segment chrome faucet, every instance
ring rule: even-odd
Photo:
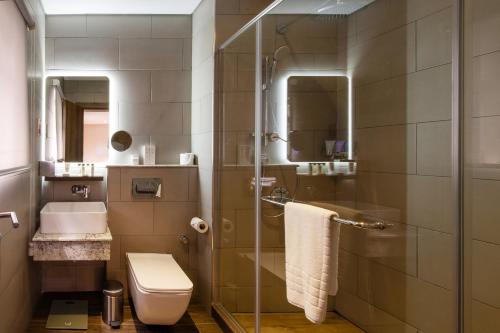
[[[86,185],[73,185],[71,189],[73,195],[79,195],[85,199],[88,199],[90,190],[88,186]]]

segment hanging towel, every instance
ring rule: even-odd
[[[338,253],[340,228],[339,224],[331,221],[331,216],[338,216],[338,214],[329,210],[309,205],[290,202],[285,205],[285,247],[286,269],[286,285],[288,302],[303,309],[307,318],[312,322],[318,324],[324,321],[326,316],[328,295],[336,295],[338,288],[337,278],[338,266]]]

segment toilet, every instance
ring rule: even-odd
[[[173,325],[180,319],[187,309],[192,294],[193,284],[185,273],[175,260],[171,254],[145,253],[127,253],[128,279],[129,290],[131,295],[136,313],[140,321],[148,325]]]

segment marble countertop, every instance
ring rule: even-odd
[[[32,239],[33,242],[53,242],[57,241],[62,242],[80,242],[84,241],[89,242],[112,242],[112,236],[109,227],[108,227],[106,232],[104,233],[93,234],[89,233],[81,234],[45,234],[40,232],[39,228]]]
[[[122,164],[109,164],[111,165],[106,165],[107,168],[196,168],[199,166],[197,165],[190,165],[170,164],[164,164],[146,165],[142,165]]]

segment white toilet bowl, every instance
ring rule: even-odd
[[[172,256],[171,254],[142,253],[127,253],[128,273],[128,283],[134,306],[137,315],[140,321],[149,325],[173,325],[180,319],[187,309],[192,294],[193,284]]]

